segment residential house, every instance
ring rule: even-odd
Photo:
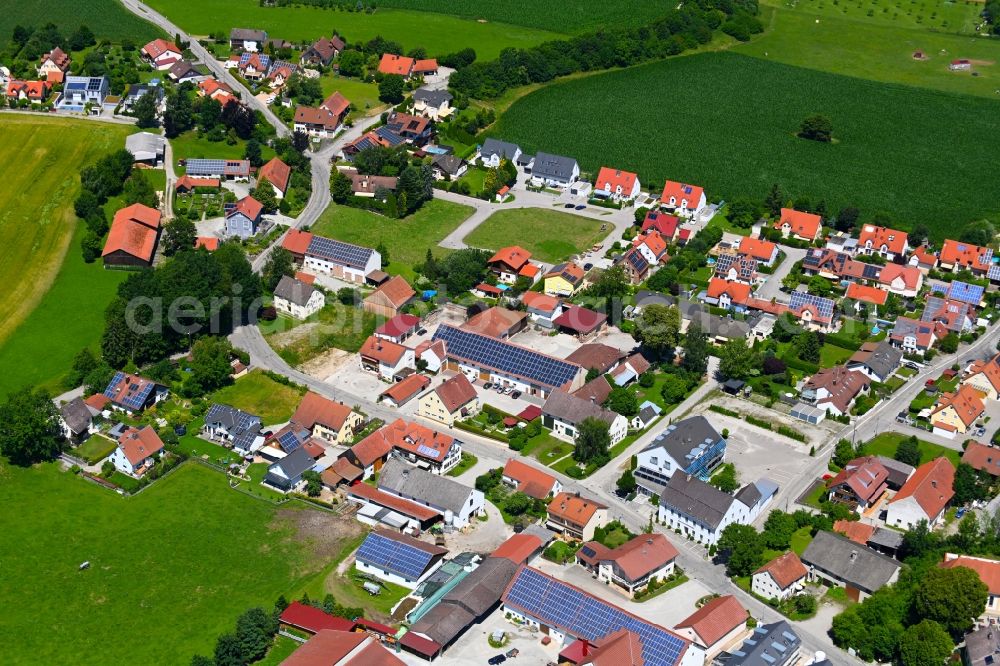
[[[161,119],[165,109],[165,91],[163,87],[159,85],[143,84],[131,84],[121,102],[120,111],[124,113],[133,113],[135,106],[141,98],[148,94],[151,95],[155,105],[156,117]]]
[[[198,90],[197,91],[199,97],[208,97],[217,101],[224,108],[230,102],[239,102],[238,98],[234,93],[231,87],[224,83],[220,82],[212,77],[202,77],[197,83]]]
[[[242,181],[249,179],[251,166],[249,160],[205,159],[187,159],[184,164],[186,176],[203,177]]]
[[[902,360],[902,352],[885,340],[878,342],[866,342],[862,344],[861,348],[850,357],[846,364],[846,369],[863,373],[871,380],[876,382],[885,383],[898,369]]]
[[[378,400],[383,401],[394,407],[399,408],[420,394],[430,385],[431,381],[430,377],[420,374],[410,374],[380,393]]]
[[[6,86],[6,96],[9,101],[17,101],[26,100],[33,103],[41,104],[47,99],[51,91],[51,84],[47,81],[25,81],[10,79]]]
[[[921,356],[936,343],[937,337],[934,324],[921,321],[907,317],[898,316],[889,335],[890,344],[899,348],[906,354],[915,354]]]
[[[417,59],[388,53],[381,56],[378,68],[379,73],[390,75],[399,75],[406,79],[412,76],[424,76],[436,74],[438,67],[436,59]]]
[[[197,82],[204,76],[193,64],[183,60],[173,64],[167,72],[167,78],[179,85],[186,82]]]
[[[131,153],[135,161],[150,166],[159,166],[164,160],[166,142],[163,136],[146,132],[139,132],[126,137],[125,146],[126,150]]]
[[[230,49],[254,52],[262,50],[267,40],[267,34],[264,30],[259,30],[239,28],[232,28],[230,34]]]
[[[677,530],[690,539],[709,546],[716,543],[725,527],[733,523],[750,524],[770,502],[778,487],[763,481],[745,486],[734,496],[721,491],[693,475],[675,472],[655,494],[659,495],[658,519],[669,528]]]
[[[119,371],[115,374],[103,393],[111,402],[113,408],[131,414],[142,411],[166,398],[168,394],[167,387],[149,379],[140,376]]]
[[[502,471],[501,482],[517,491],[525,494],[535,499],[546,499],[562,492],[562,485],[556,477],[518,459],[513,457],[508,459]]]
[[[108,458],[118,471],[136,478],[143,476],[153,465],[164,449],[164,445],[154,429],[148,425],[142,428],[129,427],[119,436],[117,447]]]
[[[437,374],[447,362],[446,344],[442,341],[425,340],[417,345],[415,352],[416,358],[422,360],[427,364],[426,371]]]
[[[709,600],[691,615],[674,626],[675,630],[698,646],[706,651],[706,657],[710,658],[719,651],[732,643],[746,632],[749,613],[733,595],[722,595]]]
[[[660,210],[650,208],[647,212],[641,226],[641,231],[645,233],[651,230],[657,231],[668,243],[673,242],[676,238],[680,221],[677,216],[668,214]]]
[[[325,296],[322,291],[311,285],[286,275],[282,276],[273,293],[274,297],[273,305],[277,311],[298,319],[305,319],[320,311],[325,305]]]
[[[340,458],[345,459],[355,467],[362,470],[362,479],[368,479],[381,470],[393,449],[393,445],[382,428],[369,435],[341,454]]]
[[[480,403],[477,391],[464,374],[458,373],[421,397],[418,403],[417,415],[445,424],[450,427],[457,421],[472,417],[480,412]]]
[[[933,322],[941,325],[945,331],[960,334],[971,331],[976,321],[976,313],[972,305],[964,302],[936,296],[928,295],[926,299],[926,304],[921,316],[921,322]]]
[[[564,308],[562,314],[552,321],[556,328],[561,332],[573,335],[582,340],[593,339],[607,328],[607,315],[590,309],[575,305]]]
[[[710,282],[703,298],[705,302],[726,310],[733,310],[737,312],[745,312],[751,297],[752,286],[744,282],[737,282],[713,277]]]
[[[570,539],[582,541],[592,541],[594,534],[594,530],[598,527],[604,527],[608,522],[608,507],[602,503],[580,494],[563,491],[558,494],[548,503],[546,527]]]
[[[263,446],[265,439],[262,429],[262,421],[260,417],[243,411],[228,405],[214,403],[205,414],[202,432],[204,436],[213,441],[230,446],[237,452],[245,456],[251,455]]]
[[[867,394],[872,380],[864,373],[859,371],[851,370],[844,366],[834,366],[816,372],[805,384],[800,396],[803,400],[836,416],[848,415],[858,395]]]
[[[906,530],[913,528],[922,520],[926,521],[929,527],[934,528],[943,518],[945,509],[954,495],[953,485],[955,474],[955,468],[947,458],[940,457],[919,466],[914,473],[890,501],[887,507],[886,524]]]
[[[532,291],[528,291],[522,294],[521,301],[526,309],[527,316],[533,323],[546,329],[554,329],[554,321],[562,312],[562,303],[558,298],[545,294]]]
[[[400,344],[413,335],[419,329],[421,320],[418,316],[410,314],[402,313],[390,319],[385,322],[375,330],[374,335],[391,341]]]
[[[888,489],[889,472],[879,459],[871,456],[850,460],[839,473],[827,482],[827,497],[832,502],[844,504],[862,514],[879,503]]]
[[[803,241],[814,242],[819,238],[822,230],[822,221],[821,216],[782,207],[779,221],[774,224],[774,228],[780,230],[784,238],[792,237]]]
[[[603,199],[609,199],[617,203],[625,201],[632,201],[640,194],[641,186],[637,174],[607,167],[601,167],[595,182],[594,196]]]
[[[506,339],[526,328],[528,319],[527,312],[512,310],[497,306],[493,306],[476,314],[460,327],[464,330],[470,331],[498,339]]]
[[[394,148],[403,145],[407,141],[387,126],[382,126],[368,132],[343,146],[342,153],[347,160],[352,160],[355,155],[364,150],[374,148]]]
[[[821,583],[831,587],[844,587],[848,598],[860,602],[884,586],[895,582],[898,578],[901,564],[893,559],[852,541],[842,535],[826,531],[818,531],[800,558],[809,571],[808,581]]]
[[[767,599],[784,600],[797,594],[804,589],[808,572],[805,566],[795,552],[789,551],[775,558],[755,571],[752,577],[751,589],[756,594]]]
[[[660,206],[680,217],[690,218],[698,214],[708,203],[702,187],[667,180],[660,197]]]
[[[671,424],[642,450],[636,454],[636,465],[634,473],[640,492],[649,495],[656,494],[675,473],[688,474],[707,480],[716,469],[723,463],[728,443],[704,416],[698,415]]]
[[[632,240],[632,247],[640,252],[648,263],[652,266],[656,266],[660,263],[666,262],[669,258],[667,254],[667,241],[657,230],[652,230],[639,234]]]
[[[408,371],[415,371],[415,357],[412,349],[372,335],[363,344],[359,351],[362,369],[376,373],[382,380],[392,382],[396,376]]]
[[[967,385],[972,387],[989,399],[994,400],[1000,399],[1000,353],[987,360],[976,360],[970,364],[962,381],[962,385]]]
[[[904,266],[896,264],[888,264],[881,268],[878,279],[879,284],[892,293],[909,298],[918,294],[923,283],[923,274],[918,268],[911,266]]]
[[[446,474],[458,464],[461,458],[462,442],[450,436],[414,422],[398,419],[379,430],[391,445],[393,453],[420,468],[438,475]]]
[[[738,246],[738,252],[742,255],[754,259],[758,262],[766,266],[773,266],[779,255],[779,249],[777,244],[771,242],[750,237],[742,237]]]
[[[530,252],[519,246],[508,246],[500,249],[488,260],[487,264],[491,271],[496,275],[499,282],[506,284],[514,284],[525,267],[529,265],[529,261],[532,256]]]
[[[994,477],[1000,477],[1000,449],[992,445],[983,444],[975,441],[968,441],[962,456],[961,461],[980,471],[984,471]]]
[[[837,324],[836,313],[836,302],[831,299],[813,295],[803,291],[795,291],[790,295],[788,310],[797,317],[800,324],[807,329],[827,333],[834,331]]]
[[[977,620],[977,625],[994,627],[1000,620],[1000,561],[986,558],[950,553],[945,553],[943,562],[938,566],[945,569],[951,569],[962,567],[970,569],[978,575],[983,584],[987,586],[988,594],[984,610]]]
[[[399,112],[391,112],[386,122],[385,127],[392,132],[401,137],[408,143],[418,146],[424,145],[431,137],[433,133],[433,126],[428,118]]]
[[[274,191],[275,195],[279,200],[285,197],[289,184],[291,173],[291,167],[285,163],[278,157],[274,157],[258,169],[257,180],[258,187],[265,180],[270,183]]]
[[[603,404],[608,398],[612,389],[611,385],[605,376],[600,375],[585,384],[580,388],[571,394],[578,398],[590,401],[596,404]],[[538,410],[538,414],[535,418],[541,416],[541,408],[536,406],[531,406]]]
[[[482,492],[451,479],[410,465],[398,458],[391,458],[382,468],[378,482],[379,490],[433,509],[443,516],[446,524],[450,524],[459,529],[467,527],[474,518],[484,513],[485,499]]]
[[[444,556],[448,553],[447,549],[429,543],[404,534],[379,528],[369,533],[356,552],[355,561],[357,569],[364,574],[372,575],[393,584],[413,589],[434,572],[443,562]]]
[[[258,232],[262,219],[263,205],[251,196],[247,195],[227,208],[225,218],[227,236],[245,239],[252,237]]]
[[[338,35],[334,35],[330,38],[320,38],[302,52],[300,59],[300,63],[303,67],[308,65],[325,67],[345,49],[346,44]]]
[[[261,53],[245,53],[241,55],[237,67],[240,73],[241,77],[249,81],[260,81],[266,77],[272,66],[272,61],[269,55]]]
[[[986,275],[992,265],[993,250],[988,247],[982,247],[967,243],[948,239],[944,242],[938,258],[942,270],[957,272],[967,269],[975,275],[980,276]]]
[[[138,203],[119,210],[115,214],[102,254],[102,258],[105,266],[151,266],[161,230],[161,212]]]
[[[93,432],[92,425],[97,410],[92,410],[82,398],[78,397],[60,406],[59,411],[60,428],[64,437],[74,443],[82,442]]]
[[[757,279],[757,261],[753,258],[741,255],[726,255],[718,256],[714,268],[714,274],[715,278],[733,282],[742,282],[749,285],[754,285]]]
[[[298,446],[285,456],[270,465],[263,479],[263,483],[283,493],[294,491],[303,483],[302,475],[314,467],[315,461],[305,446]]]
[[[573,391],[584,384],[586,370],[575,363],[549,356],[534,350],[446,324],[440,324],[432,338],[432,342],[444,342],[447,359],[446,369],[465,373],[469,378],[508,386],[529,395],[545,398],[550,392],[558,390]]]
[[[375,250],[350,244],[316,235],[308,234],[308,244],[303,253],[303,267],[310,272],[328,274],[338,279],[357,284],[364,284],[366,276],[370,273],[381,269],[381,255]],[[399,296],[402,290],[397,281],[392,288],[394,296]],[[388,317],[395,316],[396,312],[382,315]],[[300,236],[300,242],[307,239]]]
[[[580,424],[587,419],[594,418],[608,424],[611,445],[618,444],[628,433],[628,421],[626,417],[606,409],[594,402],[560,391],[550,393],[542,409],[542,424],[552,431],[553,436],[573,443],[579,433]]]
[[[63,91],[58,103],[59,108],[82,112],[87,105],[98,107],[95,111],[99,112],[109,93],[109,79],[104,76],[97,77],[81,76],[66,76],[63,87]]]
[[[924,245],[915,248],[906,264],[916,267],[925,274],[938,266],[938,256]]]
[[[478,149],[477,156],[483,166],[489,168],[496,168],[500,166],[502,160],[506,159],[512,163],[517,163],[522,154],[521,148],[516,144],[495,139],[491,137],[486,139],[480,148]]]
[[[415,113],[436,122],[442,121],[450,116],[453,111],[451,104],[453,97],[447,90],[437,90],[425,88],[421,88],[413,92],[412,98],[414,104],[413,108]]]
[[[569,297],[575,294],[583,285],[585,273],[582,267],[572,262],[566,262],[553,266],[544,276],[544,293],[549,296],[562,297]]]
[[[468,170],[468,163],[464,160],[454,155],[446,154],[441,154],[435,156],[432,160],[432,172],[436,180],[451,180],[461,178]]]
[[[637,381],[640,376],[651,368],[651,364],[640,353],[635,353],[630,356],[610,373],[614,382],[618,386],[626,386],[633,381]]]
[[[992,666],[1000,661],[1000,633],[995,626],[986,625],[974,630],[964,636],[964,647],[960,648],[962,666]]]
[[[61,82],[69,71],[71,61],[70,56],[57,46],[50,51],[41,56],[37,70],[37,74],[41,79],[53,82]]]
[[[938,399],[931,412],[930,419],[935,434],[948,438],[954,438],[956,434],[965,435],[973,426],[977,419],[981,417],[985,411],[982,395],[974,386],[965,384],[959,387],[955,392],[942,394]]]
[[[580,177],[580,169],[575,159],[541,152],[537,152],[531,167],[531,183],[537,187],[543,187],[564,188],[568,187]]]
[[[365,666],[373,665],[382,666],[404,666],[404,662],[397,657],[381,643],[378,637],[366,632],[357,632],[349,630],[339,630],[323,629],[296,648],[294,652],[282,661],[283,666]]]
[[[398,191],[398,177],[378,176],[363,174],[359,174],[356,169],[340,167],[340,172],[351,179],[352,187],[352,192],[355,196],[365,198],[383,198],[385,193]]]
[[[889,292],[878,287],[870,286],[855,282],[850,282],[847,287],[845,294],[845,299],[851,299],[855,301],[855,312],[860,314],[863,308],[862,304],[867,304],[872,307],[873,312],[877,317],[878,311],[878,307],[884,306],[888,299]]]
[[[663,580],[674,572],[678,551],[663,534],[656,533],[638,535],[616,548],[611,549],[596,541],[589,541],[583,544],[577,552],[576,562],[595,575],[597,580],[613,586],[631,598],[637,592],[646,588],[650,581]]]
[[[801,640],[787,621],[782,620],[771,624],[758,625],[740,647],[732,651],[720,653],[712,664],[724,664],[728,666],[757,666],[763,664],[770,666],[793,666],[799,662],[801,653]],[[828,662],[822,665],[817,662],[817,666],[830,666]]]
[[[161,71],[170,69],[174,64],[183,58],[183,53],[175,43],[159,38],[148,43],[141,48],[140,52],[140,56],[155,69]]]
[[[389,319],[399,314],[401,309],[415,298],[416,293],[403,277],[396,275],[381,285],[363,300],[363,309],[374,314]]]
[[[898,257],[904,257],[909,253],[908,236],[906,232],[865,223],[862,227],[858,240],[857,251],[864,254],[881,256],[889,261],[893,261]]]

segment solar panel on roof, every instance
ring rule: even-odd
[[[820,316],[825,318],[829,318],[833,316],[834,304],[832,300],[814,295],[804,292],[796,291],[791,293],[789,307],[795,311],[802,307],[807,305],[815,307]]]
[[[293,431],[289,431],[281,434],[278,439],[282,449],[287,453],[291,453],[302,446],[302,442]]]
[[[199,159],[187,159],[185,166],[187,175],[213,175],[225,173],[227,161],[222,159]]]
[[[359,268],[364,268],[374,251],[370,249],[319,236],[313,236],[307,249],[307,254],[338,263]]]
[[[977,305],[981,302],[985,290],[982,286],[970,284],[958,281],[953,281],[947,292],[947,297],[956,300],[973,305]]]
[[[881,272],[881,267],[875,265],[869,264],[865,264],[863,270],[863,279],[877,279]]]
[[[391,572],[412,580],[418,580],[431,561],[433,555],[417,547],[384,536],[373,532],[368,535],[357,552],[357,559],[362,562],[376,567],[385,571]]]
[[[423,444],[419,444],[417,448],[418,452],[423,455],[433,458],[437,458],[439,454],[437,450]]]
[[[990,281],[1000,281],[1000,265],[993,265],[988,270],[987,276]]]

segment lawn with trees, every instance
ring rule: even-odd
[[[602,221],[553,210],[533,208],[518,209],[499,209],[462,240],[471,246],[495,250],[510,245],[519,245],[529,251],[537,260],[556,264],[574,254],[578,254],[604,238],[610,231],[601,231]]]

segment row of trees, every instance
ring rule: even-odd
[[[97,43],[95,35],[87,25],[81,25],[69,35],[63,35],[55,23],[49,22],[39,28],[17,25],[12,29],[11,38],[3,54],[5,63],[9,65],[13,74],[32,73],[42,55],[57,47],[68,53],[72,51],[80,51]]]

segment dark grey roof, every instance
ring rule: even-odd
[[[516,144],[499,140],[492,138],[487,138],[484,142],[480,150],[481,155],[486,156],[498,155],[502,158],[513,159],[515,154],[520,151],[520,147]]]
[[[678,513],[692,518],[716,530],[736,498],[693,476],[679,472],[672,475],[659,494],[659,505],[667,507]]]
[[[398,458],[390,457],[381,472],[378,483],[378,488],[408,499],[443,510],[450,510],[457,514],[464,508],[474,490],[458,482],[409,465]]]
[[[965,658],[963,663],[973,666],[991,666],[1000,662],[1000,630],[995,626],[985,626],[965,636]]]
[[[700,455],[699,448],[707,448],[717,443],[722,437],[704,416],[699,415],[684,419],[670,425],[642,450],[647,451],[662,448],[683,468]]]
[[[532,535],[536,536],[541,540],[543,549],[545,547],[555,538],[556,534],[550,530],[539,524],[533,524],[524,529],[523,534]]]
[[[442,103],[451,101],[454,97],[446,90],[434,90],[426,88],[420,88],[413,93],[413,99],[423,101],[430,106],[439,107]]]
[[[268,469],[280,468],[284,473],[288,479],[294,480],[313,467],[315,462],[305,448],[299,447],[280,460],[272,464]]]
[[[300,306],[304,306],[308,303],[316,288],[311,285],[286,275],[282,277],[274,291],[274,296],[290,302]]]
[[[880,377],[886,377],[898,367],[902,359],[903,353],[900,349],[893,347],[888,341],[883,340],[871,351],[860,351],[850,358],[847,368],[862,366],[868,368]]]
[[[192,76],[200,76],[202,75],[200,71],[196,69],[194,65],[186,61],[181,60],[173,65],[168,72],[169,76],[175,79],[186,78]]]
[[[442,598],[440,603],[463,609],[477,619],[489,611],[499,600],[503,592],[520,566],[505,557],[492,557],[487,558],[474,570]]]
[[[164,89],[160,86],[156,86],[140,83],[140,84],[131,84],[125,98],[137,99],[149,92],[153,92],[155,99],[160,100],[164,97],[165,93]]]
[[[445,154],[436,156],[432,161],[432,164],[446,173],[453,176],[457,174],[466,161],[454,155],[449,155]]]
[[[903,540],[903,533],[884,527],[877,527],[875,531],[869,539],[867,543],[896,551],[902,544]]]
[[[89,427],[92,421],[92,413],[82,398],[78,397],[63,405],[60,409],[60,414],[71,432],[78,435],[86,431]]]
[[[313,256],[335,263],[357,268],[364,268],[376,250],[314,235],[307,248],[306,254]]]
[[[643,424],[647,424],[656,418],[657,414],[656,410],[652,406],[648,406],[642,409],[641,409],[638,415]]]
[[[801,558],[806,565],[818,568],[838,579],[862,590],[871,593],[888,583],[899,568],[899,563],[888,557],[851,541],[844,536],[830,532],[820,531],[806,549]]]
[[[750,483],[746,485],[736,493],[735,498],[741,502],[749,508],[753,507],[760,502],[763,496],[762,494],[755,484]]]
[[[266,32],[262,30],[238,28],[232,28],[230,35],[230,39],[235,40],[256,41],[260,42],[266,40],[267,36]]]
[[[540,152],[538,152],[535,157],[534,164],[532,168],[532,175],[546,177],[559,180],[568,180],[573,177],[573,172],[577,164],[576,160],[572,158]]]
[[[914,472],[915,468],[907,464],[878,454],[877,458],[887,470],[889,472],[888,483],[893,486],[897,487],[901,487]]]
[[[611,425],[619,415],[602,407],[599,403],[561,391],[553,391],[548,397],[542,408],[542,413],[567,423],[575,425],[588,418],[597,418]]]
[[[721,654],[717,657],[718,662],[727,666],[784,666],[797,662],[801,645],[801,641],[787,621],[783,620],[769,625],[761,625],[755,628],[752,635],[745,640],[740,647]]]
[[[204,417],[204,421],[206,425],[218,424],[226,429],[233,441],[234,448],[247,449],[261,433],[261,418],[257,416],[227,405],[217,403],[212,405]]]
[[[677,304],[683,319],[687,320],[692,324],[698,324],[703,331],[711,337],[723,337],[729,339],[744,338],[750,333],[750,326],[744,321],[733,319],[712,314],[701,304],[686,300],[682,300]]]

